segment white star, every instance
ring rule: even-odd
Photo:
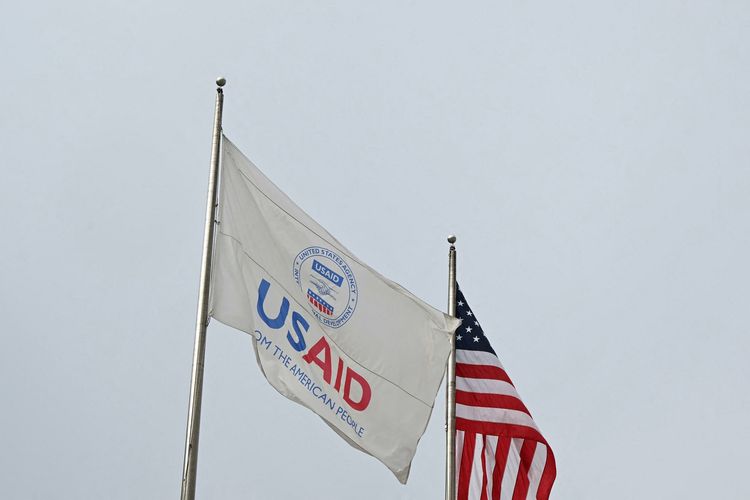
[[[479,326],[478,321],[474,321],[474,324],[477,326]]]
[[[473,330],[472,329],[469,325],[469,327],[465,327],[467,328],[465,329],[467,333],[469,333]]]
[[[457,340],[460,340],[458,341],[462,340],[462,336],[461,335],[457,335]]]
[[[479,342],[479,338],[480,337],[476,336],[474,338],[473,336],[473,341],[475,342]]]
[[[465,304],[461,301],[458,301],[458,306],[462,306]]]
[[[467,311],[466,314],[469,316],[473,316],[472,312],[471,311]]]

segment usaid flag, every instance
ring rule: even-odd
[[[219,209],[212,277],[211,317],[251,335],[259,366],[272,386],[284,396],[311,409],[349,443],[381,461],[405,484],[416,446],[427,425],[445,369],[452,333],[460,322],[435,309],[364,264],[269,181],[231,142],[224,137]]]

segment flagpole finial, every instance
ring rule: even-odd
[[[226,84],[226,79],[223,77],[218,77],[216,80],[216,82],[217,86],[221,88],[222,87]]]
[[[457,239],[455,235],[449,235],[447,239],[447,240],[452,246],[456,241]]]

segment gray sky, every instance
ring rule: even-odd
[[[302,207],[364,261],[440,309],[446,306],[447,233],[459,234],[459,281],[491,341],[556,454],[558,471],[554,500],[747,499],[750,485],[744,478],[750,449],[748,350],[750,256],[750,4],[744,1],[576,2],[229,2],[199,5],[182,2],[7,2],[0,7],[1,81],[0,143],[4,160],[0,207],[5,217],[0,264],[0,306],[4,319],[0,367],[0,483],[5,499],[166,499],[179,494],[216,75],[226,75],[225,130],[229,137]],[[363,500],[443,498],[443,392],[404,488],[375,460],[350,448],[313,414],[278,395],[261,377],[246,335],[214,323],[209,330],[198,488],[199,499],[355,498]]]

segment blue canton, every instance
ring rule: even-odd
[[[457,293],[456,316],[463,321],[456,331],[456,348],[459,349],[488,352],[496,355],[484,333],[476,317],[471,310],[459,287]]]

